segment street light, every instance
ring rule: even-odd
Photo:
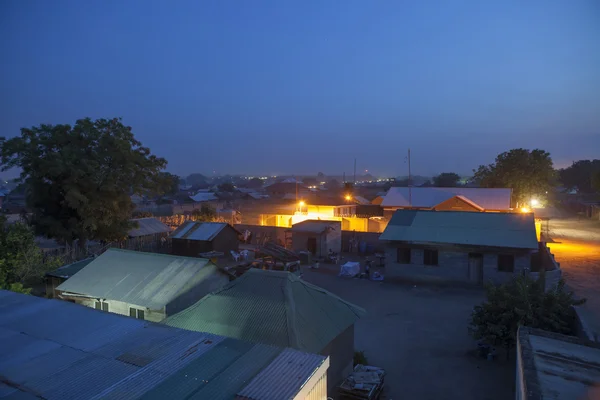
[[[535,199],[531,199],[530,202],[530,203],[532,207],[536,207],[540,204],[539,200]]]
[[[305,206],[305,202],[304,201],[300,201],[298,204],[299,207],[303,207]]]
[[[528,207],[523,207],[519,210],[523,213],[527,213],[531,212],[531,209]]]
[[[346,201],[349,201],[353,198],[349,195],[346,195],[345,198]]]

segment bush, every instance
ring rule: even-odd
[[[585,300],[575,300],[573,293],[565,290],[565,283],[561,280],[555,289],[545,292],[543,282],[534,280],[525,276],[519,276],[508,283],[496,286],[491,284],[486,287],[487,295],[487,301],[474,308],[469,327],[470,332],[475,339],[480,339],[493,346],[505,346],[508,358],[509,351],[516,342],[516,335],[518,327],[522,325],[568,335],[574,333],[574,324],[575,318],[572,306],[582,304]]]
[[[359,364],[366,365],[368,365],[368,361],[364,353],[364,351],[356,351],[354,352],[353,365],[355,366]]]

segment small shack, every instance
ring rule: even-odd
[[[327,256],[330,250],[337,253],[341,252],[341,222],[337,221],[313,220],[307,220],[293,225],[290,230],[292,233],[292,247],[295,252],[308,251],[317,257],[323,257]]]
[[[171,235],[172,243],[172,253],[176,255],[198,257],[200,253],[221,252],[227,255],[232,251],[238,251],[241,233],[229,224],[218,222],[209,222],[187,221],[176,229]]]
[[[55,270],[47,272],[45,275],[46,295],[47,298],[57,298],[56,288],[68,279],[74,275],[94,260],[94,256],[86,259],[62,266]]]

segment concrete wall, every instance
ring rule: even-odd
[[[354,325],[352,325],[339,335],[322,350],[319,354],[331,357],[330,358],[330,363],[327,375],[328,394],[331,396],[335,391],[336,386],[340,384],[343,379],[353,370],[354,348]]]
[[[479,253],[483,255],[483,282],[491,281],[498,284],[506,282],[530,267],[531,259],[529,253],[513,253],[515,257],[514,273],[498,271],[498,253],[488,252],[483,249],[462,249],[450,247],[439,247],[399,244],[391,243],[386,246],[386,268],[384,274],[390,278],[397,278],[418,281],[443,282],[463,282],[478,283],[478,274],[472,274],[469,268],[469,253]],[[438,249],[438,266],[424,265],[424,252],[425,248]],[[397,263],[397,247],[411,247],[411,260],[410,264]],[[508,250],[506,254],[512,254]]]
[[[517,335],[517,343],[516,348],[517,352],[516,361],[516,368],[515,391],[515,400],[527,400],[528,398],[526,391],[524,375],[522,355],[521,348],[521,344],[519,335]]]
[[[278,243],[281,245],[285,245],[285,232],[289,230],[289,228],[270,226],[251,225],[245,224],[238,224],[234,226],[238,230],[243,233],[246,229],[252,232],[252,237],[250,241],[251,244],[258,244],[259,240],[267,235],[276,243]]]

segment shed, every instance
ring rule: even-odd
[[[57,298],[56,288],[68,279],[70,278],[95,259],[92,257],[69,264],[63,266],[53,271],[47,272],[45,275],[46,293],[46,297],[51,298]]]
[[[317,257],[323,257],[327,256],[330,250],[337,253],[341,253],[341,221],[312,220],[308,220],[294,224],[290,230],[292,233],[292,247],[295,252],[304,251],[309,251]]]
[[[110,249],[90,262],[79,271],[56,288],[57,297],[101,310],[153,321],[159,321],[189,306],[207,294],[221,287],[229,282],[229,277],[207,259],[193,258],[115,249]]]
[[[328,377],[330,388],[341,381],[352,369],[354,349],[354,323],[364,314],[364,310],[344,300],[317,286],[308,283],[289,272],[251,269],[243,275],[217,291],[208,295],[189,308],[163,321],[167,325],[190,330],[212,333],[246,341],[293,348],[330,357],[330,367]]]
[[[266,400],[283,399],[296,400],[325,398],[329,361],[326,357],[291,349],[246,342],[202,332],[193,332],[99,311],[62,301],[44,299],[0,290],[0,377],[0,399],[117,399],[121,400],[154,399],[185,400],[194,399],[228,400],[241,399]]]
[[[166,225],[156,218],[152,217],[145,218],[141,218],[129,220],[132,222],[137,224],[137,226],[129,230],[128,234],[129,238],[147,237],[156,235],[160,236],[167,235],[171,231],[170,227]]]
[[[206,253],[215,251],[228,254],[232,251],[238,251],[241,233],[229,224],[220,222],[209,222],[187,221],[176,229],[171,235],[172,243],[172,250],[173,254],[193,257],[198,257],[200,253]]]

